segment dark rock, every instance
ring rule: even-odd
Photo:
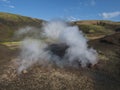
[[[120,45],[120,33],[119,32],[111,35],[106,36],[100,40],[100,42],[110,44]]]
[[[70,47],[68,45],[61,43],[63,44],[50,44],[46,50],[49,50],[54,54],[60,57],[61,58],[63,58],[65,54],[66,50]]]

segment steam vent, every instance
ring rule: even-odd
[[[52,54],[58,56],[60,58],[61,58],[62,61],[64,57],[66,52],[69,47],[69,46],[63,43],[56,44],[54,43],[55,44],[51,44],[45,49],[51,51]],[[78,66],[76,67],[81,67],[81,65],[80,61],[76,59],[76,61],[75,59],[73,63],[76,65]],[[91,68],[92,64],[91,63],[87,63],[87,67],[90,68]],[[67,57],[66,58],[67,60]]]
[[[54,54],[60,57],[61,58],[63,58],[67,49],[69,48],[69,46],[65,44],[50,44],[46,50],[49,50]]]

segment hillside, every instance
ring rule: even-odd
[[[17,47],[13,49],[14,44],[10,46],[9,47],[9,43],[7,43],[4,45],[2,45],[0,44],[0,69],[0,89],[2,90],[6,89],[7,90],[29,90],[27,89],[34,90],[79,90],[119,90],[120,88],[120,63],[120,52],[119,54],[120,48],[120,41],[119,43],[120,37],[120,33],[116,33],[99,39],[89,41],[89,45],[96,49],[99,55],[99,62],[95,67],[89,68],[81,68],[77,69],[73,68],[59,68],[55,66],[45,67],[43,67],[39,65],[35,65],[27,70],[28,71],[23,71],[23,73],[19,75],[16,71],[16,67],[18,67],[16,64],[16,57],[19,52],[18,48],[18,45],[16,45]],[[61,53],[62,55],[62,52],[58,52]],[[6,56],[7,54],[7,58]]]
[[[97,35],[95,36],[102,35],[108,35],[114,33],[118,31],[120,31],[120,22],[116,22],[104,20],[87,20],[83,21],[79,21],[73,22],[73,25],[77,25],[79,28],[79,29],[83,30],[83,32],[87,34],[89,36],[93,36]]]
[[[26,70],[23,70],[21,74],[18,74],[19,60],[19,55],[21,51],[19,47],[21,42],[17,41],[14,41],[13,38],[14,32],[20,28],[27,26],[32,26],[37,28],[41,28],[41,24],[45,21],[24,16],[23,16],[7,13],[0,13],[0,66],[0,90],[120,90],[120,31],[120,22],[106,21],[100,20],[80,21],[72,22],[72,25],[76,25],[84,32],[86,37],[88,37],[89,41],[88,42],[88,47],[92,47],[93,48],[97,51],[99,60],[98,63],[93,66],[89,66],[85,68],[79,67],[80,68],[66,67],[61,67],[61,68],[53,64],[43,66],[38,63],[36,63],[32,66]],[[62,57],[64,55],[65,51],[68,47],[63,44],[51,44],[49,47],[53,53]],[[28,48],[28,43],[26,43]],[[76,55],[76,50],[75,53]]]
[[[12,39],[14,32],[15,31],[19,29],[20,28],[27,26],[31,26],[40,28],[41,27],[41,23],[44,21],[42,20],[37,19],[24,16],[16,15],[17,14],[4,13],[0,12],[0,41],[8,41]]]
[[[26,26],[31,26],[35,27],[40,28],[42,23],[45,20],[42,20],[34,18],[24,16],[13,14],[0,12],[0,41],[11,41],[15,31]],[[95,37],[95,38],[100,37],[104,35],[108,35],[117,32],[115,31],[120,31],[120,22],[107,21],[103,20],[89,20],[84,21],[80,21],[72,22],[72,25],[77,25],[81,31],[82,30],[85,33],[88,38]]]

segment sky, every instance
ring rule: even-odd
[[[0,0],[0,12],[5,12],[17,14],[25,16],[27,16],[40,19],[46,20],[59,19],[59,18],[62,19],[74,21],[79,20],[105,20],[120,21],[120,0]]]

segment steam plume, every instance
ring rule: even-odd
[[[29,28],[20,30],[19,31],[18,33],[22,32],[22,34],[23,34],[29,31],[29,33],[33,33],[33,35],[32,37],[28,35],[22,40],[20,48],[21,48],[20,61],[20,66],[18,70],[20,72],[25,69],[26,69],[36,63],[39,63],[40,65],[44,65],[46,66],[50,64],[54,64],[60,67],[64,67],[68,66],[77,67],[82,66],[80,67],[85,67],[89,64],[93,65],[97,63],[97,53],[94,49],[90,48],[88,48],[87,41],[86,37],[85,39],[83,32],[79,30],[77,26],[71,26],[67,23],[62,21],[49,21],[51,22],[44,23],[42,29],[42,31],[38,29]],[[65,44],[65,46],[64,55],[60,56],[61,55],[56,54],[51,50],[54,49],[59,49],[59,47],[64,47]],[[53,44],[57,45],[56,46],[56,48],[54,45]],[[59,53],[63,53],[63,52],[57,52]],[[52,44],[53,46],[55,47],[51,47]],[[42,39],[41,37],[42,35]]]

